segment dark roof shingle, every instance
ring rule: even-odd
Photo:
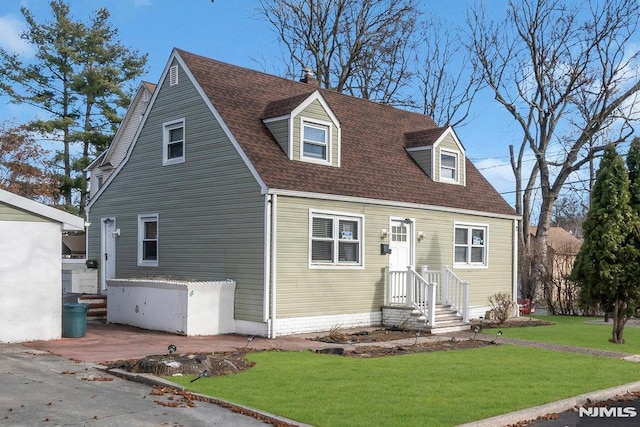
[[[472,164],[466,160],[466,186],[433,182],[406,152],[407,134],[422,132],[431,138],[443,131],[427,116],[357,98],[244,68],[224,63],[176,49],[198,83],[218,112],[265,183],[269,188],[423,204],[509,215],[515,215],[514,211]],[[341,168],[289,160],[261,120],[288,113],[316,90],[319,91],[341,123]]]

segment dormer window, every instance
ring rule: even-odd
[[[330,142],[330,125],[302,120],[302,148],[301,153],[302,159],[313,162],[317,162],[325,164],[330,164],[331,161],[330,156],[331,151]]]
[[[442,150],[440,157],[440,180],[445,181],[458,182],[458,154],[456,153]]]
[[[300,95],[272,102],[265,109],[262,120],[279,146],[291,161],[300,161],[335,167],[341,167],[341,124],[321,94],[317,90],[308,95]]]
[[[409,154],[418,165],[433,181],[437,182],[466,186],[465,150],[450,126],[446,128],[435,128],[405,133],[405,148]]]

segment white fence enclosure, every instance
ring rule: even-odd
[[[97,269],[91,269],[87,268],[84,259],[66,259],[62,258],[62,277],[63,293],[79,293],[94,294],[98,293],[98,286]]]
[[[234,332],[235,328],[233,309],[236,282],[231,280],[198,282],[159,280],[114,279],[107,282],[107,322],[129,325],[152,330],[164,331],[188,336],[225,334]]]

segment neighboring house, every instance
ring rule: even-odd
[[[538,291],[543,292],[541,296],[546,302],[558,301],[562,299],[567,300],[577,301],[577,288],[571,284],[568,278],[573,268],[574,263],[582,244],[582,240],[577,238],[571,233],[560,227],[550,227],[548,231],[547,243],[548,257],[549,260],[547,277],[549,278],[549,282]],[[529,228],[531,236],[535,236],[538,228],[533,226]]]
[[[61,251],[63,231],[84,231],[84,219],[0,189],[0,254],[0,326],[0,342],[18,342],[61,338],[62,329],[62,260]]]
[[[85,259],[86,255],[86,238],[84,234],[80,235],[68,235],[62,235],[62,254],[63,258],[78,259]]]
[[[123,160],[141,122],[152,95],[157,85],[143,81],[138,88],[120,125],[109,147],[87,166],[86,170],[90,172],[90,197],[94,195]]]
[[[467,158],[465,150],[452,128],[439,128],[429,117],[319,88],[308,75],[298,82],[227,64],[176,49],[172,53],[124,160],[89,202],[88,257],[100,259],[103,291],[111,285],[148,280],[154,292],[175,283],[233,279],[236,283],[230,332],[267,336],[401,322],[416,318],[434,327],[436,303],[452,304],[463,322],[487,312],[489,296],[501,291],[515,296],[517,215]],[[131,307],[131,315],[144,316],[146,300]],[[222,316],[218,307],[210,307],[211,316]],[[166,311],[165,317],[184,315]]]

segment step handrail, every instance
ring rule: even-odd
[[[437,283],[429,282],[410,266],[408,266],[406,276],[407,304],[420,312],[426,318],[428,323],[433,327],[436,323],[435,312]]]

